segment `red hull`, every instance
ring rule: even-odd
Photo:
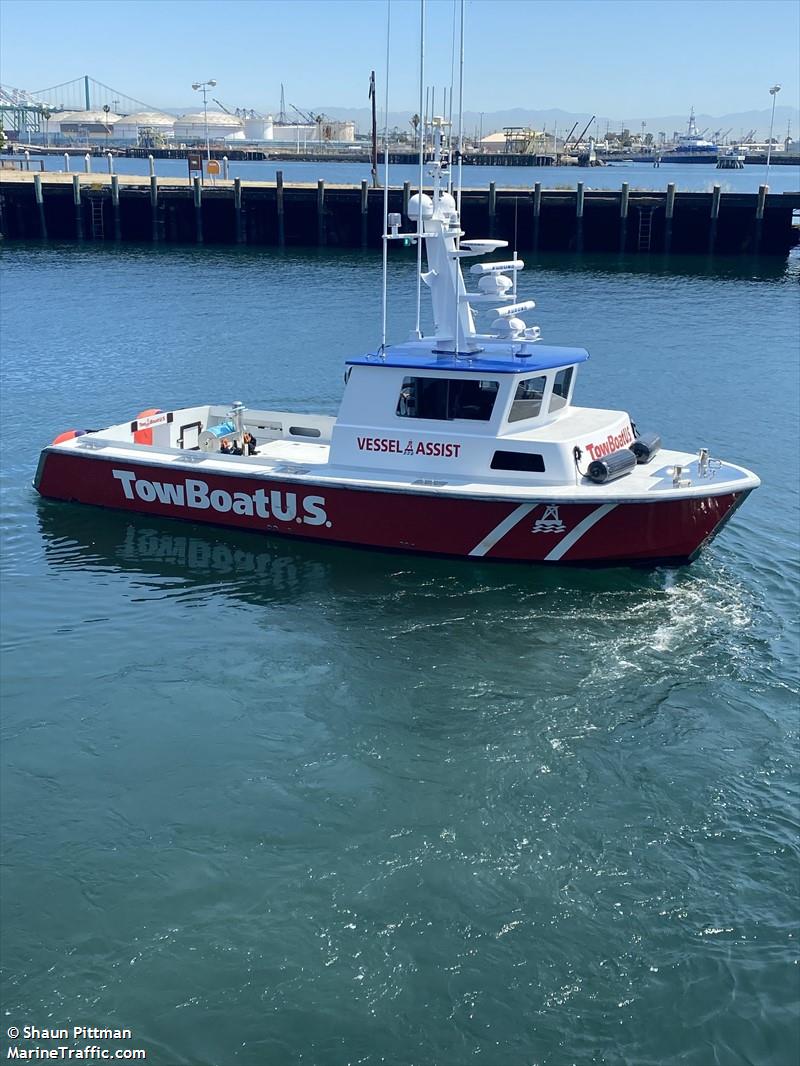
[[[45,497],[250,530],[368,547],[512,561],[600,564],[675,562],[690,561],[744,499],[748,492],[656,502],[606,504],[601,502],[585,504],[501,501],[313,485],[254,476],[225,475],[116,460],[55,449],[43,451],[34,487]]]

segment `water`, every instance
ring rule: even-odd
[[[666,1063],[780,1066],[797,1061],[797,795],[798,261],[761,266],[755,261],[540,258],[523,276],[548,342],[587,345],[593,356],[578,378],[578,402],[628,407],[640,426],[753,467],[765,480],[698,563],[680,570],[568,571],[432,560],[295,543],[37,500],[30,486],[40,446],[67,427],[103,425],[150,407],[227,400],[335,412],[344,357],[375,345],[379,318],[376,256],[273,250],[5,245],[2,255],[3,774],[3,1032],[10,1025],[128,1027],[152,1064],[462,1064]],[[413,255],[392,259],[390,335],[401,336],[413,314]]]
[[[601,168],[557,167],[491,167],[470,165],[462,167],[464,188],[487,188],[492,180],[501,188],[530,187],[541,181],[543,188],[574,188],[580,180],[587,190],[619,189],[623,182],[629,182],[631,189],[665,191],[669,183],[674,183],[679,191],[712,191],[715,184],[725,192],[756,192],[765,179],[766,166],[753,164],[741,170],[718,170],[714,164],[664,164],[656,169],[652,163],[619,162]],[[230,162],[229,178],[241,177],[245,181],[275,182],[276,171],[281,170],[287,183],[317,182],[320,178],[332,184],[359,184],[363,180],[370,181],[370,163],[324,163],[284,160],[253,162]],[[772,193],[800,191],[800,167],[793,165],[771,165],[769,175],[769,186]],[[118,174],[149,175],[147,159],[115,158],[113,166]],[[159,160],[155,161],[156,174],[161,177],[187,177],[187,160]],[[409,180],[415,187],[419,176],[418,166],[398,165],[390,167],[390,184],[394,186]],[[64,170],[63,155],[49,155],[44,157],[46,169],[55,171]],[[94,173],[107,173],[107,161],[95,157],[91,162]],[[83,158],[72,156],[70,163],[71,172],[83,172]],[[384,171],[379,167],[382,181]]]

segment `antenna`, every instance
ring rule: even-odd
[[[464,63],[464,0],[460,0],[460,44],[459,67],[459,102],[458,143],[457,147],[458,159],[457,209],[459,219],[459,232],[460,228],[462,189],[463,122],[463,85]],[[455,285],[456,294],[455,322],[454,341],[454,357],[457,358],[459,349],[460,311],[459,303],[460,299],[459,284]],[[455,261],[457,273],[458,271],[459,253],[461,245],[460,235],[456,235],[454,244],[456,253]]]
[[[459,115],[458,138],[458,184],[457,207],[460,216],[461,208],[462,179],[463,133],[463,89],[464,67],[464,0],[460,2],[460,46],[459,69]]]
[[[388,121],[389,87],[390,41],[391,15],[391,0],[387,0],[386,57],[384,127],[384,179],[383,202],[383,246],[382,250],[383,266],[382,309],[382,333],[381,354],[384,359],[385,354],[387,335],[387,303],[388,281],[388,203],[389,181],[389,138]]]
[[[422,208],[425,126],[424,113],[424,52],[425,30],[425,0],[420,0],[420,63],[419,112],[422,119],[422,128],[419,145],[419,175],[417,237],[417,290],[416,323],[415,338],[421,338],[421,303],[423,214]]]
[[[453,23],[451,45],[451,66],[449,111],[446,116],[448,120],[447,135],[448,158],[449,162],[447,192],[452,195],[453,179],[453,128],[452,124],[453,112],[454,79],[455,61],[456,21],[457,0],[453,0]]]
[[[284,83],[281,83],[280,106],[280,110],[277,123],[285,125],[287,123],[287,119],[285,107]]]
[[[515,195],[514,202],[514,235],[513,260],[516,264],[518,257],[517,251],[518,235],[518,199]],[[517,303],[517,287],[518,269],[515,268],[513,274],[513,291],[514,303]]]

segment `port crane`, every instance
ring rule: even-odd
[[[323,139],[322,124],[327,121],[327,116],[322,113],[315,114],[309,111],[304,111],[293,104],[289,106],[307,123],[316,125],[317,129],[317,138],[321,143]],[[323,138],[330,141],[331,137],[329,134]]]
[[[216,98],[211,99],[221,108],[223,112],[229,115],[240,118],[265,119],[266,116],[251,108],[237,108],[233,111],[226,107],[221,101]]]
[[[582,141],[585,135],[595,118],[597,116],[592,115],[580,135],[576,138],[574,147],[577,147]],[[564,143],[563,150],[566,151],[567,145],[575,128],[577,127],[578,123],[576,122],[570,134]]]
[[[579,121],[576,121],[573,126],[566,138],[564,139],[563,146],[563,150],[566,150],[567,145],[574,131],[577,127]]]

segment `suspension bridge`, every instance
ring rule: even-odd
[[[116,114],[127,114],[144,110],[158,110],[150,105],[96,80],[88,74],[56,85],[32,91],[0,84],[0,125],[4,130],[13,131],[19,135],[40,133],[49,118],[67,112],[100,111],[106,108]]]

